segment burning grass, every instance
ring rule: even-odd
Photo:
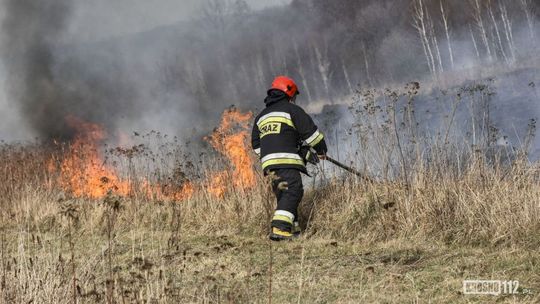
[[[228,164],[224,169],[217,172],[207,171],[207,180],[201,181],[198,186],[194,181],[189,180],[182,172],[178,172],[182,177],[169,177],[168,180],[177,182],[173,185],[138,176],[132,172],[131,176],[122,176],[121,172],[127,169],[115,167],[106,161],[113,155],[104,156],[102,145],[108,138],[106,131],[99,125],[81,120],[75,117],[70,116],[66,118],[67,124],[77,133],[70,145],[64,145],[48,158],[47,167],[50,191],[61,190],[67,195],[74,198],[101,199],[110,194],[122,197],[143,197],[149,200],[176,201],[183,201],[193,196],[198,189],[207,192],[216,197],[222,197],[231,189],[228,184],[230,181],[236,190],[247,190],[253,188],[256,183],[254,160],[248,147],[248,132],[249,122],[252,117],[251,113],[243,113],[236,109],[230,108],[224,113],[220,126],[206,139],[222,157],[218,160]],[[116,155],[127,159],[128,166],[127,171],[133,171],[134,161],[134,156],[145,151],[145,145],[139,145],[128,149],[118,148],[112,150]]]
[[[499,298],[503,302],[538,303],[540,291],[538,268],[540,237],[540,168],[538,163],[531,163],[522,149],[503,161],[492,153],[488,139],[468,150],[449,142],[433,140],[428,147],[417,145],[418,131],[391,119],[377,126],[376,101],[368,97],[361,106],[366,110],[359,133],[359,143],[379,147],[378,154],[366,149],[360,157],[360,165],[378,179],[373,184],[351,177],[316,174],[316,188],[308,191],[301,208],[304,238],[290,244],[268,244],[265,238],[275,202],[267,183],[254,169],[254,158],[245,142],[251,115],[231,109],[226,112],[220,125],[208,140],[217,151],[216,159],[192,164],[176,142],[161,147],[159,155],[144,146],[118,149],[101,154],[101,129],[78,121],[85,131],[69,145],[1,146],[4,161],[0,166],[1,243],[1,303],[146,302],[164,303],[257,302],[339,302],[343,303],[380,302],[398,303],[423,300],[437,302],[483,301],[487,298],[468,298],[460,293],[462,280],[486,278],[516,280],[534,293]],[[374,161],[373,157],[399,159],[385,165]],[[395,108],[384,107],[392,114]]]

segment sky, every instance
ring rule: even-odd
[[[69,32],[71,33],[70,38],[80,41],[84,41],[88,42],[147,30],[158,26],[170,24],[180,21],[189,19],[200,14],[201,6],[204,2],[200,0],[94,0],[90,1],[86,0],[77,0]],[[288,0],[246,0],[251,7],[256,10],[269,6],[283,4],[289,2]]]

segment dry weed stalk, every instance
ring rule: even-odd
[[[481,86],[472,86],[445,97],[447,115],[436,134],[427,134],[415,123],[423,103],[409,85],[407,91],[387,92],[387,103],[382,102],[385,92],[368,91],[354,107],[358,120],[352,131],[357,140],[351,144],[358,152],[358,166],[377,178],[377,183],[366,183],[354,177],[322,175],[314,189],[308,190],[300,211],[305,238],[314,240],[329,238],[370,245],[375,242],[397,240],[426,240],[454,245],[494,246],[537,249],[540,244],[538,233],[540,218],[540,165],[529,160],[528,150],[535,134],[536,122],[531,120],[527,137],[522,140],[524,146],[499,151],[492,139],[497,132],[491,127],[489,110],[483,108],[489,100],[489,91]],[[194,265],[207,264],[210,259],[200,248],[188,248],[187,239],[211,235],[247,235],[258,238],[266,237],[269,220],[275,205],[267,180],[260,175],[257,187],[250,191],[240,191],[218,198],[197,191],[190,199],[167,206],[159,202],[150,202],[141,194],[120,200],[110,195],[100,204],[93,200],[79,199],[76,205],[62,209],[59,198],[67,195],[51,184],[51,177],[47,170],[51,154],[60,160],[62,151],[35,145],[26,147],[5,145],[0,148],[0,155],[5,161],[0,163],[0,211],[2,221],[1,268],[2,303],[35,302],[140,302],[155,299],[182,302],[216,301],[230,296],[233,302],[244,294],[254,295],[250,287],[238,286],[222,289],[225,279],[204,273],[193,274]],[[277,302],[280,298],[276,286],[279,277],[276,247],[254,258],[243,284],[260,284],[264,300]],[[118,166],[126,165],[131,178],[156,176],[167,181],[171,168],[179,168],[173,160],[160,167],[160,154],[134,155],[126,163],[117,158]],[[304,277],[303,270],[310,261],[302,248],[297,299],[307,300],[310,278]],[[474,120],[476,137],[462,135],[458,127],[472,128],[471,114],[466,111],[472,109],[478,114]],[[157,271],[151,266],[158,261],[163,265],[181,258],[182,267]],[[209,157],[195,166],[203,169],[214,165]],[[106,239],[102,256],[94,243]],[[122,246],[125,239],[131,240],[131,253]],[[67,219],[69,226],[60,226],[59,215]],[[267,268],[267,280],[250,279],[263,275]],[[67,234],[69,246],[58,244]],[[117,271],[115,265],[130,266]],[[186,177],[192,181],[198,179],[195,175]],[[63,258],[71,255],[71,264]],[[162,247],[171,249],[163,255]],[[175,151],[173,159],[181,159]],[[101,260],[105,268],[97,267]]]
[[[77,207],[72,200],[63,205],[59,215],[63,216],[68,222],[68,235],[69,249],[71,257],[72,273],[72,294],[73,304],[77,304],[77,292],[78,294],[77,285],[76,267],[75,252],[75,244],[73,236],[74,230],[79,222],[79,216]]]

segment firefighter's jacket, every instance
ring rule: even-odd
[[[265,100],[266,107],[255,119],[252,134],[252,146],[255,152],[260,156],[263,170],[265,173],[273,169],[286,168],[294,168],[306,173],[305,160],[300,156],[299,151],[302,144],[306,144],[314,148],[318,154],[326,154],[327,148],[323,135],[318,129],[311,118],[301,107],[289,102],[286,94],[278,90],[271,90]]]

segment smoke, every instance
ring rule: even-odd
[[[123,108],[123,114],[130,113],[128,100],[130,96],[129,84],[118,79],[125,79],[118,69],[112,69],[108,65],[108,73],[101,73],[94,74],[87,62],[66,56],[73,47],[65,44],[65,34],[71,20],[73,9],[73,1],[67,0],[41,1],[23,0],[5,0],[3,4],[6,12],[2,25],[2,57],[7,77],[7,91],[10,104],[16,105],[24,123],[28,125],[38,137],[45,139],[50,138],[66,139],[71,137],[73,131],[65,123],[65,116],[73,115],[111,127],[115,125],[115,115],[117,108]],[[94,68],[111,62],[94,62]]]
[[[70,1],[51,1],[7,0],[3,2],[7,13],[2,26],[2,58],[8,75],[9,97],[16,100],[23,118],[29,123],[34,130],[45,136],[62,134],[63,125],[62,125],[65,103],[68,95],[55,80],[53,70],[54,58],[53,54],[55,45],[60,39],[71,11]]]
[[[106,1],[58,0],[44,1],[22,0],[2,0],[5,14],[0,41],[6,81],[6,104],[16,107],[18,115],[11,118],[10,129],[23,130],[25,125],[39,138],[69,138],[73,135],[63,119],[68,115],[104,125],[110,133],[120,130],[126,133],[154,130],[185,137],[201,137],[215,126],[222,111],[232,104],[254,111],[262,108],[266,90],[273,77],[279,74],[287,74],[297,80],[303,92],[298,101],[303,106],[329,103],[350,98],[350,94],[360,87],[381,87],[415,81],[435,87],[435,77],[431,73],[417,33],[413,27],[409,1],[298,0],[262,9],[264,1],[257,0],[259,11],[240,0],[214,0],[177,2],[168,0],[161,4],[164,8],[150,12],[151,5],[144,1]],[[494,59],[489,61],[469,8],[467,1],[447,4],[455,67],[451,67],[446,38],[438,5],[429,6],[435,35],[430,38],[431,46],[440,56],[448,87],[459,86],[467,80],[482,79],[514,72],[527,66],[538,69],[539,61],[531,62],[538,45],[537,38],[531,39],[528,24],[522,21],[523,9],[508,5],[516,57],[511,65],[504,65],[502,50],[510,54],[501,13],[495,6],[494,12],[504,46],[500,48],[494,26],[490,26],[488,36]],[[519,114],[537,113],[532,93],[514,94],[517,84],[510,87],[501,86],[501,102],[517,97],[531,101],[529,111],[524,110]],[[537,72],[513,75],[522,85],[537,80]],[[173,10],[179,10],[187,19],[175,21]],[[478,45],[476,51],[471,38],[471,29]],[[539,25],[533,23],[533,32],[540,33]],[[491,24],[488,14],[484,23]],[[136,12],[129,15],[125,10],[129,9]],[[521,117],[525,122],[531,117]]]
[[[3,92],[6,96],[0,104],[4,115],[7,107],[17,116],[11,118],[9,123],[2,121],[8,131],[3,131],[2,138],[29,138],[14,131],[31,129],[31,135],[44,139],[58,138],[67,140],[73,136],[73,132],[65,122],[65,117],[71,115],[103,125],[111,134],[119,130],[125,132],[158,130],[177,135],[193,135],[193,125],[198,129],[195,133],[202,134],[210,129],[222,110],[232,104],[238,103],[232,91],[229,100],[213,98],[221,89],[214,85],[223,79],[212,79],[202,74],[201,63],[215,54],[210,51],[201,51],[195,59],[185,37],[192,32],[202,33],[200,23],[181,21],[170,26],[163,25],[164,22],[173,22],[174,10],[182,10],[181,16],[188,16],[201,9],[199,1],[189,1],[179,4],[175,1],[164,1],[159,9],[154,8],[150,14],[150,5],[144,1],[121,1],[117,2],[99,1],[89,7],[87,1],[58,0],[48,1],[18,0],[3,0],[1,4],[4,12],[0,41],[5,85]],[[249,7],[242,1],[226,1],[228,6],[233,7],[237,2],[249,12]],[[252,1],[259,6],[263,1]]]

